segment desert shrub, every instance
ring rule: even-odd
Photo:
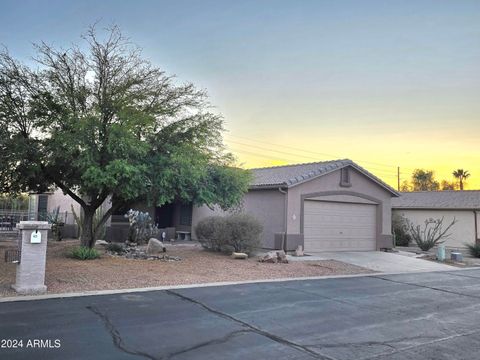
[[[70,253],[69,252],[69,257],[80,260],[90,260],[98,258],[100,256],[98,252],[95,248],[91,248],[83,246],[79,246],[72,249]]]
[[[431,218],[424,221],[424,226],[416,225],[408,222],[409,226],[409,232],[413,239],[416,243],[419,248],[423,251],[427,251],[435,246],[443,243],[451,234],[447,233],[456,222],[457,222],[455,218],[453,220],[444,230],[443,225],[444,218],[443,217],[440,219],[435,219]]]
[[[249,253],[255,248],[260,246],[260,239],[263,229],[262,225],[256,218],[249,214],[235,214],[226,217],[226,221],[228,233],[227,234],[226,245],[233,247],[234,251]]]
[[[122,254],[125,250],[124,246],[122,244],[116,243],[110,243],[105,246],[106,250],[117,254]]]
[[[233,252],[231,251],[250,253],[254,248],[259,246],[260,242],[260,238],[263,228],[259,221],[249,214],[234,214],[223,217],[219,216],[214,216],[208,217],[200,221],[196,226],[195,231],[199,240],[205,248],[217,251]]]
[[[475,257],[480,258],[480,243],[475,243],[477,244],[466,244],[466,245],[468,249],[470,254]]]
[[[158,228],[153,223],[153,221],[149,213],[130,209],[125,216],[128,220],[130,225],[129,234],[129,241],[141,244],[146,243],[151,237],[155,237],[158,233]]]
[[[203,219],[196,225],[195,230],[198,239],[204,248],[215,251],[221,251],[222,245],[224,245],[226,234],[226,222],[224,217],[216,216],[211,216]]]
[[[395,213],[392,217],[392,223],[393,231],[395,238],[395,246],[408,246],[412,239],[409,233],[409,227],[407,219],[401,215]]]

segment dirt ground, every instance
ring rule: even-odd
[[[60,242],[49,241],[47,255],[46,284],[48,288],[48,293],[60,293],[127,288],[153,287],[158,286],[217,282],[284,278],[347,274],[370,273],[370,270],[336,261],[318,261],[292,262],[288,264],[280,264],[260,263],[254,258],[246,260],[234,260],[223,254],[206,251],[199,244],[167,245],[167,254],[180,257],[182,261],[141,260],[127,259],[108,255],[100,248],[102,255],[100,259],[81,261],[72,259],[65,256],[71,248],[79,245],[78,240],[67,240]],[[15,269],[17,265],[3,262],[4,251],[7,247],[14,246],[14,243],[0,242],[0,297],[16,295],[9,287],[15,282]]]

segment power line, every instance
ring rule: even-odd
[[[266,151],[278,153],[293,157],[298,157],[298,155],[292,153],[264,147],[256,145],[242,143],[240,142],[230,140],[230,142],[238,145],[251,147]],[[371,170],[375,170],[376,172],[384,174],[384,175],[389,176],[395,177],[397,176],[394,172],[394,170],[390,171],[388,171],[385,169],[381,169],[369,166],[367,167]],[[313,157],[304,155],[300,155],[300,157],[306,158],[308,159],[312,159],[318,162],[320,159],[316,158],[318,157]],[[298,159],[292,159],[294,160],[282,158],[281,159],[281,160],[290,161],[295,161]],[[235,151],[240,152],[240,150],[236,149],[235,150]],[[255,153],[250,153],[253,154]]]
[[[257,140],[241,136],[226,133],[225,135],[231,137],[242,139],[252,142],[257,143],[268,144],[268,145],[280,147],[294,150],[298,152],[303,152],[315,155],[317,156],[316,160],[318,160],[318,156],[333,158],[342,158],[344,157],[328,153],[322,153],[294,147],[282,144],[268,142],[263,140]],[[356,159],[356,161],[379,166],[391,168],[395,169],[396,166],[383,163],[373,162],[365,160]],[[301,154],[298,155],[308,158],[312,158],[311,157]],[[405,168],[405,169],[413,171],[415,169]],[[247,144],[243,144],[246,146],[254,146]],[[235,141],[229,140],[233,143]],[[276,151],[275,149],[270,151]]]

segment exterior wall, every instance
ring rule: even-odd
[[[458,222],[454,224],[450,231],[451,235],[444,243],[445,246],[451,248],[465,248],[465,243],[474,244],[477,238],[478,239],[480,234],[475,235],[475,231],[479,228],[475,229],[475,216],[477,216],[477,224],[480,224],[478,221],[480,221],[479,214],[475,214],[474,210],[439,210],[417,209],[394,209],[392,213],[402,215],[414,224],[422,226],[425,220],[430,218],[437,219],[444,217],[444,224],[448,225],[455,218]]]
[[[377,249],[384,248],[391,248],[393,245],[393,240],[391,232],[391,193],[370,179],[353,168],[349,168],[351,186],[348,187],[340,186],[340,180],[341,169],[298,185],[288,189],[287,234],[303,234],[303,204],[305,199],[313,198],[319,200],[325,196],[325,200],[332,201],[348,202],[373,203],[377,204]]]
[[[76,213],[79,214],[80,209],[80,205],[69,196],[70,195],[63,194],[62,190],[58,189],[53,192],[53,193],[49,195],[48,200],[47,206],[48,212],[52,212],[58,207],[60,207],[60,213],[72,213],[71,205],[73,206]]]
[[[262,248],[275,249],[275,233],[284,232],[285,206],[285,194],[281,193],[278,189],[273,190],[251,190],[245,195],[242,210],[246,213],[251,214],[261,222],[263,226],[262,243]],[[200,207],[194,207],[192,219],[192,228],[194,229],[200,220],[207,216],[216,215],[223,216],[227,213],[218,208],[213,211],[205,206]],[[192,234],[193,239],[197,239],[193,230]]]

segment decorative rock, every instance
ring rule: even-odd
[[[104,240],[96,240],[95,245],[98,246],[96,245],[101,246],[107,246],[108,244],[108,242]]]
[[[268,253],[264,255],[261,259],[259,259],[260,262],[271,263],[277,263],[277,257],[276,252],[268,252]]]
[[[166,249],[163,243],[157,239],[153,238],[151,238],[148,243],[147,250],[146,249],[147,254],[152,255],[158,254],[164,252],[166,252]]]
[[[286,254],[284,250],[278,250],[280,251],[276,251],[277,259],[278,262],[281,263],[288,263],[288,261],[286,257]]]
[[[304,256],[303,246],[301,245],[299,245],[295,251],[294,256],[301,257],[299,256]]]
[[[233,252],[231,256],[234,259],[247,259],[248,257],[249,256],[245,253],[241,253]]]

